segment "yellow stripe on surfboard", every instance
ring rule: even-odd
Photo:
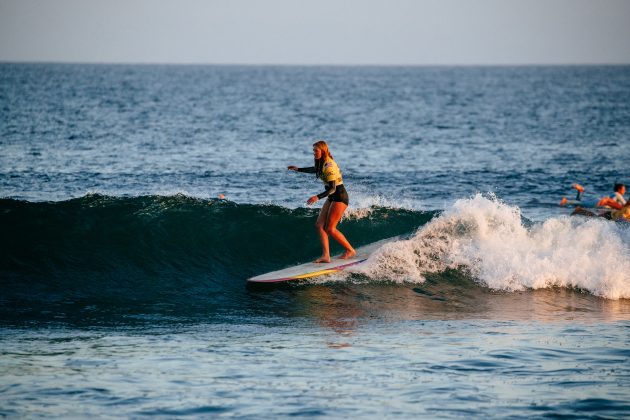
[[[294,279],[301,279],[313,277],[328,274],[339,271],[341,270],[339,268],[335,268],[333,269],[327,269],[309,273],[296,276],[292,277]]]

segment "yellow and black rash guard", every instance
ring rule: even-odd
[[[343,185],[342,173],[334,160],[330,159],[326,159],[323,166],[321,178],[325,185],[326,190],[316,196],[320,199],[327,197],[335,193],[338,185]],[[299,172],[313,173],[317,172],[315,167],[309,167],[307,168],[298,168]]]

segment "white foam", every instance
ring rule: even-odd
[[[388,198],[382,195],[372,195],[359,193],[355,194],[352,194],[350,205],[344,214],[342,219],[352,219],[356,220],[368,217],[372,214],[375,209],[380,208],[398,209],[402,210],[421,211],[426,210],[422,204],[416,201],[410,200],[398,199],[395,201]]]
[[[469,199],[458,200],[439,217],[424,226],[410,239],[386,244],[374,254],[367,263],[353,270],[374,278],[403,282],[424,282],[423,274],[442,271],[449,268],[464,268],[480,281],[492,289],[514,291],[529,288],[535,289],[556,286],[581,288],[599,296],[611,299],[630,298],[630,226],[595,218],[591,219],[564,216],[553,218],[529,228],[523,226],[519,209],[505,204],[493,197],[488,198],[479,194]]]

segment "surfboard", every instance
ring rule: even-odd
[[[366,261],[372,253],[378,249],[384,244],[397,238],[389,238],[356,249],[357,253],[355,257],[348,259],[332,258],[330,263],[314,263],[312,262],[294,266],[260,275],[246,279],[251,283],[274,283],[298,280],[312,278],[329,274],[346,269],[349,267],[356,266]]]

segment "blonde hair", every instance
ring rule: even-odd
[[[323,168],[324,164],[327,159],[333,159],[328,146],[324,140],[319,140],[312,145],[321,151],[322,155],[320,159],[315,159],[314,164],[316,171],[316,177],[322,178],[323,172]]]

